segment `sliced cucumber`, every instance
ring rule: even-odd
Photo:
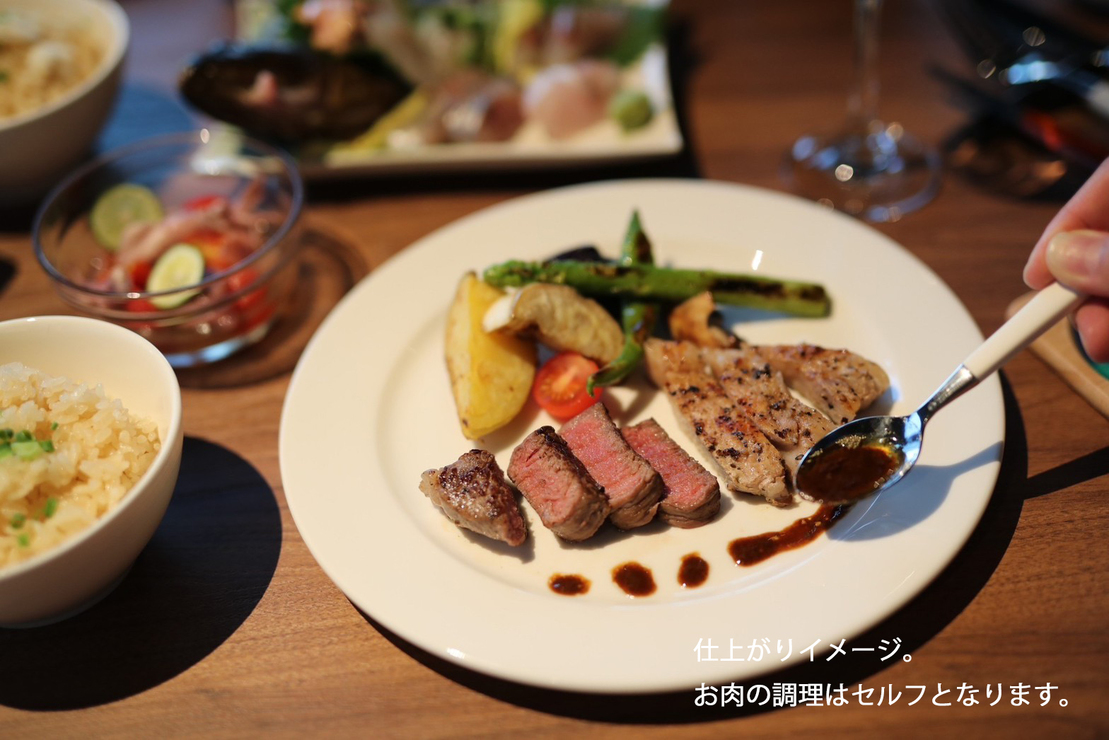
[[[180,243],[171,247],[160,256],[151,269],[146,286],[148,292],[159,292],[194,286],[204,278],[205,262],[202,252],[195,246],[185,243]],[[159,309],[171,309],[183,304],[198,294],[201,290],[195,288],[151,297],[150,301]]]
[[[104,247],[113,252],[119,249],[124,231],[130,224],[139,222],[156,223],[164,219],[164,209],[156,194],[144,186],[128,183],[124,183],[110,189],[100,196],[92,208],[90,215],[90,226],[95,239]]]

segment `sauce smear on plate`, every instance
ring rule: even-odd
[[[588,592],[590,585],[589,580],[579,575],[569,575],[555,574],[549,579],[548,583],[551,590],[561,595],[572,596],[583,594]]]
[[[690,553],[682,558],[682,560],[678,575],[678,581],[681,586],[685,588],[691,588],[701,586],[707,580],[709,572],[709,566],[707,562],[696,553]]]
[[[825,505],[812,515],[799,520],[780,531],[767,533],[736,539],[730,543],[728,549],[731,556],[738,566],[748,566],[761,562],[782,551],[797,548],[813,540],[827,529],[847,511],[848,507],[844,505],[833,506]]]
[[[613,568],[613,580],[624,592],[634,597],[649,596],[657,590],[651,571],[638,563],[629,562]]]

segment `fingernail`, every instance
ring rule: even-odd
[[[1059,281],[1065,283],[1082,282],[1097,276],[1109,277],[1109,233],[1087,230],[1080,230],[1056,234],[1048,245],[1046,256],[1047,266]]]

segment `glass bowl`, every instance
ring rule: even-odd
[[[280,150],[225,129],[203,129],[193,132],[157,137],[108,153],[77,170],[48,196],[36,216],[33,234],[36,255],[61,297],[79,311],[133,330],[153,343],[176,368],[217,361],[263,338],[279,318],[296,283],[297,224],[303,203],[303,183],[291,158]],[[123,184],[141,186],[158,197],[162,218],[145,212],[150,222],[119,229],[122,245],[107,249],[102,220],[90,217],[102,195]],[[154,291],[146,285],[152,267],[160,273],[157,258],[179,244],[190,244],[203,258],[203,273],[194,280],[171,282],[172,287]],[[125,224],[128,208],[115,209]]]

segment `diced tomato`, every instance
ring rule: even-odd
[[[261,288],[245,295],[237,300],[235,304],[236,309],[243,312],[248,312],[253,308],[265,300],[267,294],[265,288]]]
[[[183,207],[187,210],[203,210],[215,206],[216,204],[228,202],[225,197],[213,194],[195,197],[185,203]]]
[[[129,300],[126,304],[126,310],[131,313],[141,314],[156,313],[161,310],[150,301],[143,299]],[[155,329],[155,323],[143,320],[129,320],[125,323],[129,328],[146,336]]]
[[[146,286],[152,267],[152,263],[147,261],[134,263],[130,270],[130,276],[132,284],[136,290],[140,291],[145,290]]]
[[[247,267],[228,277],[228,286],[231,292],[237,292],[247,289],[258,282],[260,276],[257,270]],[[234,306],[239,312],[247,314],[266,299],[267,292],[265,287],[261,287],[242,296],[236,300]]]
[[[587,409],[601,397],[602,388],[598,387],[594,389],[594,393],[591,397],[586,390],[588,378],[599,370],[599,365],[575,352],[562,352],[549,360],[539,369],[534,382],[532,391],[533,397],[537,404],[557,419],[568,419]]]
[[[276,314],[276,305],[270,301],[262,304],[256,304],[256,310],[244,312],[243,332],[247,333],[270,320]]]
[[[228,277],[228,287],[233,292],[237,292],[245,289],[256,283],[259,278],[259,273],[254,269],[249,266],[233,274]]]
[[[150,301],[143,299],[135,299],[127,302],[126,307],[129,312],[142,313],[146,313],[157,312],[159,309]]]
[[[202,253],[205,257],[205,263],[208,273],[213,274],[222,272],[231,268],[234,264],[234,262],[225,258],[222,254],[218,254],[211,256],[202,248]]]

